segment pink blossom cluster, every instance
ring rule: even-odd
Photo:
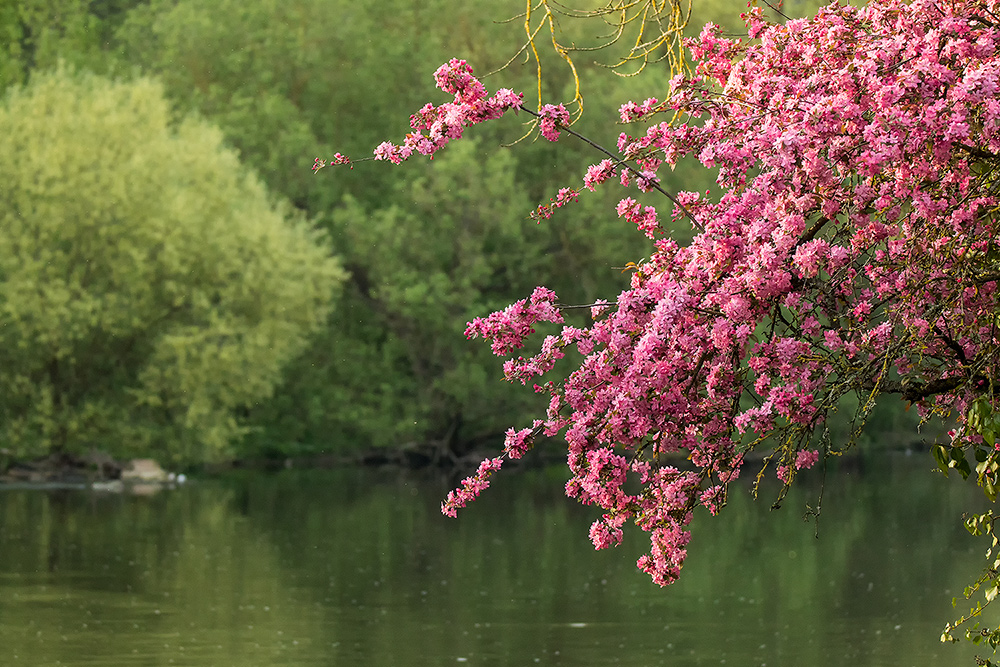
[[[442,513],[451,517],[456,517],[458,509],[464,507],[470,502],[479,496],[482,491],[489,487],[491,475],[502,467],[502,458],[488,458],[481,462],[476,472],[463,480],[459,488],[449,492],[446,499],[442,504]]]
[[[632,101],[628,101],[620,106],[619,113],[621,122],[626,123],[637,121],[653,112],[656,108],[659,102],[656,98],[648,98],[642,104],[637,104]]]
[[[506,434],[504,452],[512,460],[522,458],[527,451],[531,448],[534,438],[542,424],[542,420],[535,420],[533,427],[517,430],[512,428],[507,430]]]
[[[539,118],[539,130],[543,137],[552,142],[557,141],[560,135],[559,126],[568,126],[569,122],[569,114],[566,108],[561,104],[557,105],[547,104],[542,106],[538,114]]]
[[[652,239],[656,238],[661,231],[656,209],[651,206],[647,206],[643,207],[629,196],[619,201],[616,210],[618,215],[633,224],[648,237]]]
[[[386,141],[377,146],[374,152],[375,160],[387,160],[397,165],[407,159],[415,152],[421,155],[432,156],[451,141],[462,136],[464,128],[501,117],[509,109],[519,109],[523,102],[523,95],[507,89],[500,89],[490,97],[483,84],[473,76],[473,70],[465,60],[453,59],[435,71],[434,78],[438,88],[447,93],[455,95],[453,101],[436,106],[428,103],[410,118],[411,131],[400,146]]]
[[[793,470],[800,470],[806,468],[811,468],[819,459],[819,450],[799,450],[796,455],[793,465],[782,465],[778,467],[777,474],[778,478],[784,482],[789,483],[791,480]]]
[[[535,210],[530,213],[530,217],[537,222],[541,223],[541,220],[550,218],[555,210],[571,203],[578,202],[580,193],[579,191],[572,188],[561,188],[558,192],[556,197],[550,199],[550,203],[537,206]]]
[[[606,514],[599,520],[593,523],[589,532],[589,536],[596,549],[598,550],[616,546],[621,543],[623,536],[623,532],[621,527],[628,518],[624,515],[616,515]]]
[[[562,335],[547,336],[538,355],[506,361],[507,378],[525,383],[552,370],[570,344],[584,355],[565,380],[541,385],[551,398],[545,419],[529,430],[513,431],[511,452],[522,452],[536,435],[564,435],[568,452],[567,494],[604,511],[589,533],[596,548],[618,544],[626,520],[650,535],[650,550],[636,564],[662,586],[676,580],[685,558],[694,509],[721,510],[727,485],[739,477],[747,451],[768,436],[778,444],[778,475],[787,483],[822,456],[810,437],[845,394],[898,394],[924,411],[951,412],[962,421],[968,404],[1000,377],[996,240],[1000,235],[995,178],[1000,156],[1000,26],[984,17],[1000,15],[1000,0],[871,0],[863,8],[832,4],[812,18],[771,25],[756,7],[745,15],[751,42],[726,39],[711,25],[689,44],[696,66],[693,76],[673,78],[666,100],[623,104],[621,119],[645,125],[618,138],[619,159],[588,168],[585,187],[611,183],[611,172],[628,160],[635,171],[620,169],[620,186],[646,191],[658,187],[658,170],[690,155],[718,173],[719,194],[676,193],[673,218],[688,220],[698,233],[683,247],[666,235],[653,207],[642,207],[626,194],[616,211],[652,239],[651,256],[633,271],[629,286],[585,328],[564,327]],[[466,336],[487,338],[500,357],[521,348],[535,321],[563,322],[554,295],[540,287],[530,299],[470,323]],[[563,117],[549,109],[542,134],[556,132]],[[486,479],[481,475],[455,493],[463,500]],[[669,463],[687,459],[692,468],[683,472]],[[956,443],[972,437],[962,428],[954,430]],[[460,505],[448,498],[446,514]]]
[[[595,165],[590,165],[584,178],[584,187],[593,192],[597,186],[607,181],[615,175],[615,166],[611,159],[606,159]]]
[[[593,348],[563,384],[554,386],[544,432],[563,432],[569,447],[569,494],[605,509],[605,518],[590,530],[596,547],[617,544],[622,516],[650,533],[651,549],[638,565],[660,584],[674,580],[685,557],[691,511],[699,505],[718,512],[724,486],[740,475],[747,434],[811,433],[844,392],[898,391],[926,409],[952,407],[960,414],[972,390],[969,382],[935,394],[932,383],[976,371],[997,378],[992,313],[996,313],[996,273],[983,258],[997,234],[992,188],[976,184],[983,160],[1000,160],[997,30],[973,17],[970,3],[880,0],[861,8],[830,6],[811,19],[770,26],[755,9],[746,16],[755,44],[738,44],[709,27],[691,47],[699,65],[693,78],[672,81],[671,96],[662,103],[624,105],[623,116],[644,121],[662,109],[692,119],[684,123],[651,123],[640,136],[620,135],[619,150],[653,181],[659,168],[690,154],[717,171],[722,193],[715,202],[694,193],[677,195],[703,231],[683,248],[664,236],[655,211],[624,197],[617,213],[655,240],[654,254],[637,269],[614,309],[574,338]],[[650,462],[682,452],[695,464],[695,472],[642,475],[642,492],[624,493],[616,451]],[[786,481],[816,463],[821,453],[802,439],[777,472]],[[549,368],[550,354],[538,363],[510,376],[515,380]],[[607,162],[590,169],[585,183],[606,182]]]
[[[350,165],[351,161],[348,157],[343,155],[340,153],[336,153],[333,159],[328,161],[317,157],[315,159],[312,168],[313,173],[315,173],[326,166],[341,165],[345,164]]]
[[[543,287],[536,287],[529,299],[519,300],[502,311],[495,312],[485,318],[477,318],[468,324],[465,334],[468,339],[480,337],[491,341],[494,354],[504,356],[521,347],[526,337],[535,332],[533,325],[540,321],[559,323],[563,322],[563,317],[556,305],[557,297],[553,291]]]

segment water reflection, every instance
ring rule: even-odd
[[[614,551],[592,552],[586,536],[593,512],[568,503],[561,495],[562,473],[557,470],[503,478],[456,522],[436,511],[448,482],[391,473],[356,470],[235,476],[142,498],[78,492],[7,491],[0,493],[0,664],[51,665],[526,665],[918,665],[959,663],[973,651],[939,644],[936,636],[952,611],[950,601],[979,569],[982,549],[959,525],[960,514],[978,500],[971,488],[930,475],[927,459],[878,461],[879,473],[841,472],[827,484],[818,540],[812,525],[802,523],[802,508],[817,501],[819,479],[790,495],[778,513],[738,492],[721,518],[697,517],[689,562],[678,585],[659,590],[633,568],[640,536]]]

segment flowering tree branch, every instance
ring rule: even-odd
[[[466,335],[485,338],[504,361],[505,377],[550,394],[549,409],[528,428],[508,431],[504,457],[519,458],[539,436],[564,436],[570,473],[566,494],[603,511],[589,532],[596,549],[617,545],[628,522],[649,535],[650,549],[636,564],[661,586],[676,581],[686,557],[693,511],[719,512],[752,451],[767,444],[764,461],[786,485],[833,448],[824,424],[846,394],[859,395],[855,438],[879,394],[895,393],[914,403],[923,416],[940,415],[956,421],[949,446],[934,450],[941,469],[973,474],[992,500],[1000,486],[1000,409],[995,379],[1000,377],[1000,269],[997,156],[1000,152],[1000,30],[983,16],[1000,15],[1000,0],[872,0],[863,8],[831,4],[811,19],[770,24],[756,7],[744,15],[751,42],[729,40],[711,25],[688,44],[696,69],[673,77],[667,98],[623,103],[618,120],[639,129],[619,134],[616,155],[583,138],[607,158],[587,169],[582,186],[590,191],[614,182],[645,192],[658,189],[657,172],[689,155],[717,173],[721,192],[716,200],[695,192],[669,193],[673,219],[688,218],[699,232],[686,247],[671,238],[659,212],[624,195],[615,211],[651,239],[651,256],[636,266],[616,303],[595,305],[591,327],[566,326],[555,294],[540,286],[529,298],[469,323]],[[374,158],[399,163],[414,154],[431,155],[472,125],[525,109],[522,95],[503,89],[490,96],[465,61],[452,60],[434,74],[440,88],[455,98],[441,106],[427,105],[411,118],[412,131],[400,145],[383,143]],[[489,459],[443,503],[449,516],[485,488],[504,456]],[[570,123],[563,105],[541,105],[535,115],[541,136],[554,142]],[[515,356],[539,321],[563,326],[559,334],[546,336],[533,356]],[[583,356],[564,381],[534,384],[558,365],[571,345]],[[566,187],[533,214],[540,219],[577,198],[580,190]],[[975,470],[964,456],[975,452]]]
[[[558,131],[564,131],[589,145],[610,158],[612,161],[610,169],[622,168],[630,173],[637,179],[645,179],[648,184],[647,187],[664,195],[678,208],[679,208],[695,227],[700,231],[704,231],[700,223],[684,206],[674,195],[662,188],[656,180],[641,172],[630,165],[625,160],[583,135],[577,132],[567,125],[557,122],[554,127]],[[541,121],[546,119],[541,115],[522,106],[520,109],[537,118]]]

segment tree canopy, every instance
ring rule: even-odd
[[[30,85],[10,89],[0,105],[0,183],[0,320],[0,440],[14,456],[27,457],[55,451],[79,452],[95,446],[120,455],[141,454],[192,462],[220,458],[241,430],[238,414],[271,394],[284,366],[304,348],[309,336],[325,322],[335,289],[345,275],[321,235],[272,200],[259,180],[241,166],[235,154],[222,146],[220,132],[194,118],[176,121],[159,85],[145,78],[123,83],[62,70],[33,76]]]

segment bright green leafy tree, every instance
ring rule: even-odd
[[[345,277],[324,239],[270,198],[262,184],[241,166],[235,154],[222,146],[220,133],[202,121],[175,121],[159,86],[146,78],[127,83],[62,71],[33,77],[30,86],[10,89],[0,108],[0,226],[0,442],[19,457],[100,447],[119,454],[142,453],[192,462],[222,457],[242,431],[237,415],[270,395],[283,367],[306,346],[309,335],[326,322],[335,286]]]

